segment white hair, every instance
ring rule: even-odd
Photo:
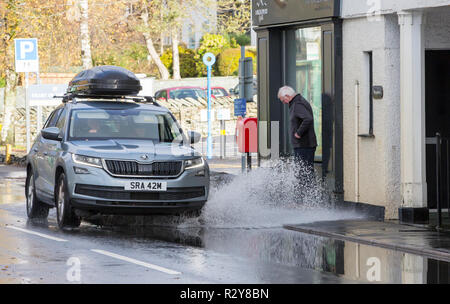
[[[278,98],[285,96],[295,96],[296,94],[296,92],[292,87],[288,86],[284,86],[280,88],[278,92]]]

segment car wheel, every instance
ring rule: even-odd
[[[70,203],[70,199],[66,183],[65,175],[63,172],[59,177],[56,188],[56,200],[57,218],[57,222],[60,229],[67,228],[71,228],[78,227],[81,222],[81,218],[76,215]]]
[[[32,170],[27,177],[25,190],[26,198],[26,205],[27,215],[29,219],[38,218],[43,219],[47,218],[49,211],[49,206],[42,202],[38,200],[36,196],[34,176]]]

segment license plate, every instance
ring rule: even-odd
[[[167,182],[163,182],[143,181],[133,181],[125,183],[125,190],[136,191],[167,191]]]

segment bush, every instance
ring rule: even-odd
[[[249,46],[251,43],[251,39],[250,35],[243,33],[245,34],[230,34],[230,39],[234,39],[237,44],[237,45],[242,46]]]
[[[225,50],[218,56],[217,65],[218,71],[221,76],[229,76],[238,75],[239,70],[239,61],[241,54],[240,48],[230,48]],[[247,49],[245,53],[245,57],[253,57],[253,72],[256,73],[256,52]]]
[[[202,59],[204,54],[208,52],[213,53],[216,57],[224,50],[233,47],[237,47],[236,41],[232,38],[228,38],[224,36],[217,34],[205,34],[200,41],[200,45],[197,51],[197,54],[195,58],[197,66],[197,70],[198,76],[203,77],[201,76],[206,76],[207,72],[206,66],[203,63]],[[217,76],[221,75],[219,74],[217,68],[217,61],[212,67],[212,74]]]
[[[225,49],[230,48],[231,44],[229,40],[224,36],[217,34],[205,34],[200,41],[200,45],[197,52],[202,57],[205,53],[209,52],[214,54],[216,56]]]
[[[111,49],[106,52],[101,50],[95,50],[92,55],[93,61],[93,66],[104,65],[114,65],[123,67],[136,73],[141,73],[152,74],[153,70],[147,58],[148,52],[146,46],[141,44],[135,43],[131,43],[127,48],[123,49]]]
[[[0,76],[0,88],[2,88],[6,86],[6,79],[5,78],[1,78]]]
[[[193,77],[197,76],[196,65],[196,58],[195,60],[196,53],[192,50],[181,46],[178,47],[179,52],[180,66],[180,74],[182,78]],[[162,57],[161,55],[161,60],[166,67],[169,71],[172,76],[173,74],[173,58],[172,49],[168,49],[164,51]]]

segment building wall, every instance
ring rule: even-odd
[[[373,0],[369,1],[359,0],[342,0],[341,9],[341,16],[344,18],[350,18],[366,16],[369,14],[377,13],[380,14],[390,14],[395,13],[402,10],[406,10],[426,8],[441,7],[450,5],[450,0]]]
[[[425,49],[450,49],[450,2],[449,6],[444,8],[433,9],[427,10],[426,14],[425,35]]]
[[[355,166],[356,147],[355,142],[355,82],[360,81],[360,95],[359,134],[368,133],[368,88],[367,69],[364,63],[364,52],[373,51],[373,84],[383,86],[384,90],[384,98],[378,100],[374,99],[373,104],[374,118],[373,118],[375,138],[359,138],[359,201],[362,202],[386,207],[386,218],[398,218],[398,209],[402,204],[400,145],[400,29],[398,22],[397,11],[408,8],[424,7],[424,1],[381,1],[381,14],[367,18],[367,6],[365,1],[344,0],[342,10],[345,18],[343,24],[343,71],[344,143],[344,180],[345,200],[355,201],[355,183],[356,179]],[[425,49],[450,49],[450,1],[429,0],[425,3],[432,8],[424,9],[426,16],[426,22],[424,29]],[[444,4],[448,6],[439,8],[433,7]],[[355,6],[349,6],[352,2]]]
[[[399,114],[400,110],[399,95],[399,50],[397,17],[393,16],[383,16],[377,21],[370,21],[365,17],[345,20],[343,24],[343,68],[344,148],[344,180],[345,200],[357,201],[355,185],[356,179],[355,166],[356,148],[355,139],[356,135],[355,108],[355,82],[359,81],[359,101],[360,105],[359,124],[359,134],[367,134],[369,130],[369,91],[368,67],[365,61],[365,52],[371,51],[373,55],[373,84],[383,86],[384,90],[384,99],[373,100],[373,118],[374,138],[365,138],[359,137],[359,202],[367,203],[386,207],[386,218],[395,218],[401,202],[400,181],[400,121]]]

